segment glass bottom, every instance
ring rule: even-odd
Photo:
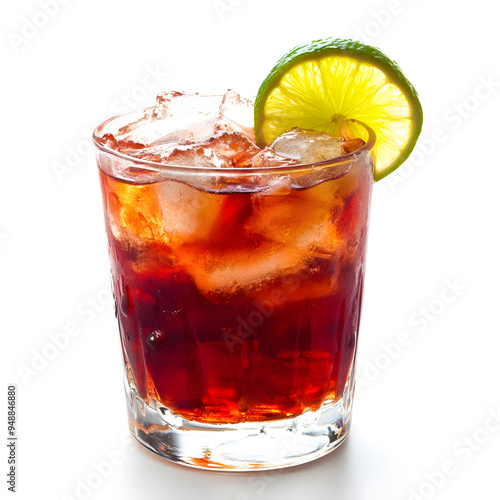
[[[145,403],[138,395],[135,389],[127,387],[129,422],[132,433],[139,442],[151,451],[173,462],[202,469],[233,471],[269,470],[299,465],[321,457],[337,448],[347,437],[349,427],[353,385],[348,381],[343,397],[335,402],[325,403],[318,411],[307,411],[296,417],[288,419],[234,424],[208,424],[188,420],[169,410],[158,403],[153,407]]]

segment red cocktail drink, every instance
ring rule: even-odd
[[[251,131],[224,115],[205,113],[203,120],[195,113],[180,132],[171,131],[169,123],[180,120],[175,102],[184,96],[172,93],[160,98],[161,107],[146,111],[145,117],[126,116],[104,122],[95,132],[110,254],[114,292],[125,365],[131,426],[138,439],[151,449],[175,461],[211,468],[270,468],[312,459],[343,439],[348,426],[362,294],[369,204],[373,180],[370,153],[375,138],[367,128],[367,144],[295,130],[272,148],[261,150],[252,141]],[[274,450],[271,458],[261,459],[259,435],[266,435],[287,449],[289,426],[304,429],[296,454]],[[190,96],[193,113],[205,98]],[[189,431],[196,446],[183,443]],[[337,158],[329,157],[337,147]]]

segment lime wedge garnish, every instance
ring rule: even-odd
[[[401,165],[413,149],[421,130],[423,117],[422,110],[416,91],[397,65],[378,49],[355,41],[331,38],[317,41],[296,47],[282,57],[271,71],[260,87],[255,103],[255,131],[257,143],[262,147],[268,145],[279,135],[294,127],[314,130],[334,135],[346,135],[350,138],[359,137],[366,140],[366,129],[349,119],[355,119],[365,123],[375,131],[377,138],[373,151],[375,167],[374,178],[380,180]]]

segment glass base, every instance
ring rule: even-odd
[[[307,411],[294,418],[260,422],[249,422],[237,424],[207,424],[187,420],[159,404],[154,407],[148,406],[138,395],[134,388],[127,388],[128,398],[129,423],[132,433],[141,444],[151,451],[173,462],[202,469],[217,469],[226,471],[267,470],[288,467],[305,463],[316,459],[334,450],[345,440],[349,429],[352,388],[348,383],[349,391],[338,401],[325,404],[317,411]]]

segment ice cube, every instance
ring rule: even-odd
[[[365,159],[360,157],[355,159],[346,175],[336,179],[322,183],[310,189],[304,191],[304,196],[328,209],[331,213],[329,220],[315,231],[314,238],[309,239],[309,247],[318,254],[342,256],[344,262],[350,261],[355,254],[360,243],[366,232],[366,226],[371,188],[373,182],[372,173]],[[307,233],[301,239],[302,246],[307,239]]]
[[[170,91],[158,95],[156,105],[145,110],[144,115],[132,122],[125,122],[112,134],[105,134],[100,142],[112,148],[135,157],[163,163],[205,167],[249,167],[251,159],[261,150],[254,144],[253,127],[253,105],[251,101],[242,97],[234,91],[229,91],[223,96],[204,96],[194,93],[187,93],[175,91]]]
[[[342,148],[345,154],[348,154],[353,152],[357,150],[367,143],[365,143],[365,141],[359,138],[343,141]]]
[[[144,144],[135,142],[131,140],[123,139],[116,139],[114,135],[108,133],[97,139],[98,143],[111,149],[117,151],[127,154],[134,153],[139,150],[141,150],[146,147]]]
[[[169,154],[162,158],[162,163],[174,165],[194,167],[213,168],[223,168],[228,166],[222,159],[215,155],[212,149],[205,144],[200,144],[182,145],[177,147]]]
[[[221,96],[203,96],[196,94],[171,91],[158,95],[156,106],[146,109],[142,117],[137,120],[122,126],[115,135],[116,140],[127,140],[143,144],[147,147],[156,147],[160,149],[164,147],[172,149],[172,145],[183,144],[194,141],[205,140],[215,134],[221,100]],[[159,154],[160,150],[154,152]]]
[[[359,190],[369,189],[371,172],[362,161],[355,161],[347,174],[340,178],[327,181],[305,190],[297,191],[276,188],[263,191],[253,195],[252,216],[246,223],[245,229],[262,237],[294,248],[301,253],[320,256],[333,255],[339,257],[345,253],[347,247],[353,247],[352,240],[356,246],[359,239],[359,230],[354,212],[362,205],[361,212],[366,212],[365,206],[368,195],[360,192],[360,202],[353,199],[353,194]]]
[[[281,155],[298,161],[301,163],[312,163],[337,157],[343,155],[341,138],[333,137],[322,133],[309,130],[303,130],[295,127],[281,135],[271,144],[271,148],[277,153]]]
[[[184,144],[189,142],[205,140],[215,134],[220,100],[220,96],[202,96],[196,93],[189,93],[170,91],[158,95],[156,105],[151,113],[151,120],[158,123],[158,131],[162,132],[161,136],[148,143],[156,147],[168,143]]]
[[[341,268],[339,257],[330,255],[322,256],[310,254],[304,254],[303,263],[302,267],[292,273],[285,273],[268,282],[263,286],[252,289],[249,294],[260,303],[274,303],[276,306],[283,302],[290,302],[316,299],[327,296],[331,296],[338,289],[337,277]]]
[[[250,252],[246,249],[223,249],[213,248],[210,253],[200,254],[199,249],[191,251],[187,248],[181,254],[180,259],[202,293],[209,296],[243,291],[247,292],[260,286],[262,281],[271,280],[281,276],[297,273],[300,269],[304,256],[293,248],[271,242],[264,242],[257,248]]]
[[[318,228],[328,221],[331,217],[330,204],[324,205],[314,197],[309,195],[306,191],[288,193],[272,190],[269,194],[264,191],[253,196],[253,215],[247,223],[247,230],[260,235],[268,239],[293,247],[299,251],[309,250],[318,236]]]
[[[289,165],[293,165],[298,163],[298,161],[281,155],[277,153],[271,148],[267,147],[259,152],[252,160],[252,167],[256,168],[269,167],[276,167]]]
[[[168,155],[164,159],[164,163],[178,165],[211,168],[246,168],[250,166],[253,157],[261,150],[245,136],[239,133],[233,132],[221,132],[205,141],[204,141],[177,147]]]
[[[166,237],[171,244],[182,244],[202,240],[209,236],[218,218],[227,195],[207,193],[182,183],[174,181],[164,181],[158,184],[160,189],[159,196],[162,222]]]
[[[260,150],[256,145],[243,134],[236,132],[224,132],[219,135],[211,138],[208,141],[209,145],[212,149],[215,155],[227,162],[231,167],[238,168],[246,168],[250,166],[253,158]]]
[[[228,90],[223,97],[218,116],[216,127],[219,130],[230,132],[237,132],[245,136],[253,142],[255,142],[253,127],[254,123],[254,110],[252,101],[243,97],[233,90]]]
[[[189,93],[176,91],[171,91],[162,92],[158,94],[156,98],[156,103],[154,107],[151,111],[151,116],[155,118],[160,119],[169,117],[173,115],[172,108],[180,101],[186,103],[190,100],[196,99],[198,94],[194,93]]]
[[[221,100],[221,96],[209,96],[186,92],[172,91],[157,94],[156,104],[152,111],[151,116],[157,119],[163,119],[173,117],[176,119],[189,119],[194,123],[205,118],[210,118],[214,119],[218,118],[219,111]]]
[[[102,176],[103,192],[106,193],[105,204],[106,216],[109,222],[109,226],[115,237],[120,240],[125,237],[132,241],[163,240],[164,236],[156,188],[154,184],[135,185],[121,182],[109,177]]]
[[[292,189],[290,176],[286,175],[279,175],[268,178],[266,184],[265,189],[259,191],[259,194],[254,196],[254,200],[262,196],[280,196],[286,195],[290,193]]]

